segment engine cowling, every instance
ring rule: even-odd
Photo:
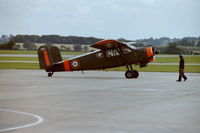
[[[138,52],[140,63],[140,67],[144,67],[148,64],[147,63],[151,62],[155,60],[154,57],[155,54],[159,54],[159,50],[154,47],[150,46],[142,48],[140,48]]]

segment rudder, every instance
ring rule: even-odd
[[[50,56],[51,54],[51,58],[54,64],[55,63],[62,61],[62,59],[59,49],[56,47],[54,46],[49,49]]]

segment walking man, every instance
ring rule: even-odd
[[[181,82],[182,76],[185,82],[187,80],[187,78],[184,74],[184,59],[182,54],[179,55],[180,60],[179,65],[179,77],[177,81],[177,82]]]

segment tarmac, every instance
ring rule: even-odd
[[[200,73],[186,73],[188,80],[184,82],[176,82],[179,73],[141,72],[138,79],[126,79],[123,72],[86,71],[83,75],[82,72],[65,72],[55,73],[50,79],[45,71],[37,70],[0,70],[0,132],[19,133],[106,133],[200,133]]]

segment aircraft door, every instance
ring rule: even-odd
[[[115,49],[107,49],[105,52],[105,63],[106,67],[111,67],[121,65],[123,64],[123,61],[121,57],[120,56],[119,52]]]

